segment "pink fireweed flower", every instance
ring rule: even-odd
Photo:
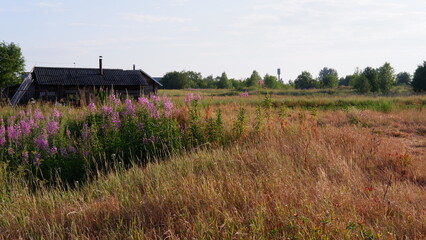
[[[4,146],[6,142],[6,138],[4,137],[0,137],[0,146]]]
[[[173,104],[169,98],[165,96],[163,96],[164,110],[164,117],[168,118],[169,116],[170,118],[171,112],[173,109]]]
[[[244,92],[240,94],[240,97],[248,97],[249,95],[249,93],[248,92]]]
[[[72,136],[71,135],[71,132],[68,128],[66,131],[67,138],[68,137]]]
[[[155,103],[156,103],[160,102],[160,98],[156,95],[152,95],[151,98],[151,100]]]
[[[68,155],[67,150],[65,147],[62,147],[60,150],[60,154],[63,156],[67,156]]]
[[[89,102],[88,108],[91,114],[95,113],[97,109],[95,104],[92,102],[90,104]]]
[[[112,114],[113,110],[112,107],[110,107],[105,105],[101,107],[101,110],[105,116],[106,114],[107,116]]]
[[[25,135],[29,135],[31,132],[31,125],[30,121],[21,120],[20,123],[20,127],[22,131],[23,134]]]
[[[139,104],[146,107],[149,103],[149,99],[145,97],[139,97],[138,100],[138,104]]]
[[[59,119],[61,116],[61,112],[56,108],[54,108],[53,112],[53,116],[56,120],[60,120]]]
[[[191,93],[190,93],[186,96],[185,101],[186,105],[190,105],[192,101],[197,101],[201,100],[201,96],[197,94],[198,95],[195,95]]]
[[[33,118],[37,121],[40,121],[44,119],[43,113],[39,110],[41,109],[36,109],[34,112]]]
[[[110,100],[111,101],[116,105],[122,104],[121,103],[120,97],[119,99],[116,95],[115,95],[113,94],[109,96]]]
[[[159,114],[158,111],[153,103],[149,103],[147,107],[148,112],[150,116],[151,117],[155,119],[158,119],[159,118]]]
[[[188,105],[193,101],[194,97],[195,96],[191,93],[188,93],[185,99],[185,103]]]
[[[194,95],[194,99],[193,97],[194,101],[198,101],[201,100],[201,96],[197,94],[198,95]]]
[[[111,122],[111,126],[116,130],[118,130],[121,126],[121,122],[119,112],[113,112],[110,120]]]
[[[35,145],[40,149],[42,149],[47,150],[49,147],[48,141],[46,136],[44,135],[40,135],[39,137],[34,140]]]
[[[126,99],[125,101],[125,105],[126,109],[124,113],[125,115],[129,115],[134,116],[136,112],[131,99]]]
[[[57,148],[58,147],[54,146],[53,147],[49,149],[49,154],[52,155],[52,156],[57,154],[58,152]]]
[[[22,118],[23,117],[26,115],[24,110],[22,110],[18,112],[18,116]]]
[[[11,142],[15,142],[16,141],[21,137],[22,133],[20,126],[17,126],[11,125],[7,127],[7,129],[8,137]]]
[[[56,134],[59,130],[60,128],[59,123],[54,121],[51,121],[47,123],[46,127],[48,135],[52,135]]]
[[[261,79],[259,80],[258,81],[258,85],[262,86],[264,83],[265,82]]]

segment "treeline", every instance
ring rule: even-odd
[[[246,88],[262,86],[273,89],[284,88],[291,88],[292,86],[288,84],[284,84],[283,82],[278,80],[277,77],[267,74],[262,78],[256,70],[254,70],[249,78],[244,79],[240,80],[229,78],[225,72],[222,73],[221,76],[213,77],[212,75],[204,77],[199,73],[192,71],[180,71],[182,72],[175,71],[167,73],[163,77],[161,82],[165,89],[184,89],[188,88],[211,89],[242,89]]]
[[[177,89],[196,88],[205,89],[209,88],[218,89],[241,89],[260,86],[272,89],[286,89],[290,88],[303,89],[328,88],[336,88],[340,86],[348,86],[352,87],[361,93],[367,93],[371,92],[378,93],[388,93],[394,85],[407,85],[412,86],[414,91],[426,91],[426,60],[423,65],[419,65],[413,76],[406,72],[401,72],[396,74],[390,63],[386,63],[379,68],[367,67],[364,69],[358,69],[352,74],[340,78],[336,70],[332,68],[325,67],[319,71],[318,77],[314,78],[308,71],[303,71],[294,81],[290,80],[287,84],[282,81],[277,79],[277,77],[267,74],[262,78],[256,70],[252,72],[251,76],[245,79],[238,80],[231,78],[230,80],[224,71],[221,76],[214,77],[211,75],[205,78],[199,73],[192,71],[175,71],[165,74],[162,80],[163,87],[167,89]]]

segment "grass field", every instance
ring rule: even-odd
[[[7,147],[3,147],[0,175],[0,237],[4,239],[274,239],[426,239],[426,125],[425,96],[377,97],[373,96],[341,95],[328,96],[315,94],[300,96],[272,93],[271,98],[252,92],[246,97],[218,90],[192,91],[160,91],[160,95],[168,94],[177,110],[169,117],[150,119],[145,105],[135,105],[136,115],[145,127],[137,131],[131,124],[133,120],[124,114],[118,135],[97,135],[105,132],[96,130],[101,119],[101,103],[97,103],[97,109],[77,109],[61,106],[60,131],[48,139],[50,144],[69,144],[65,129],[87,122],[92,138],[86,143],[92,148],[75,143],[78,152],[70,160],[88,161],[95,159],[115,164],[99,169],[84,181],[70,185],[63,183],[52,184],[40,179],[36,166],[19,165],[12,171]],[[143,133],[153,130],[161,132],[163,141],[156,145],[152,142],[140,146],[139,152],[148,154],[146,159],[135,151],[117,163],[99,153],[113,151],[110,147],[116,141],[122,145],[136,137],[149,137]],[[0,114],[6,124],[12,116],[20,116],[18,112],[39,109],[48,118],[54,107],[49,104],[14,109],[4,107]],[[14,151],[24,147],[39,151],[31,139],[20,146],[14,145]],[[188,104],[187,93],[203,95],[194,105]],[[45,158],[52,162],[61,160],[61,156],[46,153]],[[72,140],[85,141],[83,137],[71,131]],[[129,112],[128,101],[125,107],[113,110]],[[88,157],[85,150],[100,151]],[[175,122],[180,130],[174,133]],[[96,139],[95,135],[106,139]],[[214,125],[222,128],[209,128]]]

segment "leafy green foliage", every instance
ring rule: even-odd
[[[254,87],[258,85],[258,81],[263,79],[261,77],[259,74],[256,70],[254,70],[251,75],[245,82],[246,86],[249,87]]]
[[[226,73],[224,72],[223,72],[220,78],[219,79],[218,85],[217,83],[218,88],[223,89],[228,89],[232,88],[232,84],[230,80],[228,78]]]
[[[336,70],[331,68],[324,67],[319,73],[319,77],[320,85],[322,88],[333,88],[337,87],[338,83],[338,74]]]
[[[10,84],[17,83],[21,82],[22,75],[24,71],[24,59],[21,52],[21,48],[17,45],[13,43],[8,44],[4,42],[0,42],[0,89]]]
[[[309,72],[305,71],[301,73],[294,82],[296,90],[297,89],[305,89],[318,88],[319,86],[319,82],[315,80]]]
[[[411,75],[407,72],[401,72],[396,75],[396,84],[399,85],[410,85],[411,83]]]
[[[423,64],[418,66],[414,74],[412,84],[414,91],[418,92],[422,91],[426,91],[426,60]]]
[[[395,79],[394,70],[389,63],[385,63],[383,66],[378,69],[378,82],[380,91],[384,93],[388,93],[392,87],[395,83]]]

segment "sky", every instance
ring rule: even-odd
[[[406,71],[412,74],[418,66],[426,60],[426,1],[422,0],[216,0],[74,0],[64,1],[42,0],[0,0],[0,41],[13,42],[21,47],[28,72],[35,66],[98,68],[98,57],[102,55],[104,68],[131,69],[133,64],[154,77],[162,77],[166,72],[188,70],[201,72],[203,76],[217,76],[226,71],[229,78],[242,79],[250,76],[253,70],[257,70],[262,76],[266,74],[276,75],[277,68],[281,68],[281,76],[284,81],[293,80],[303,71],[309,71],[315,78],[323,67],[335,68],[340,76],[351,74],[358,68],[379,67],[388,61],[394,68],[396,73]]]

